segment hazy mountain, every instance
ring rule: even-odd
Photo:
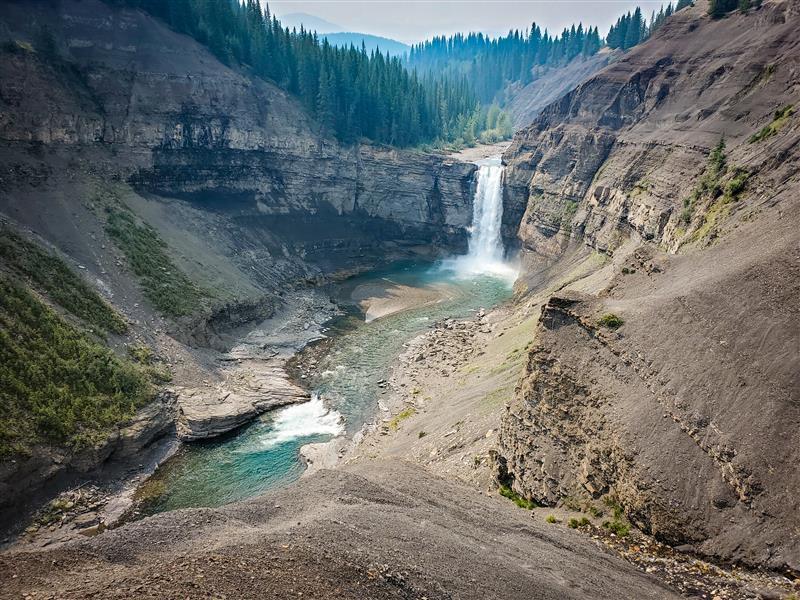
[[[410,46],[399,41],[379,36],[367,34],[351,32],[340,32],[336,33],[327,33],[325,36],[332,45],[339,46],[348,46],[351,44],[359,48],[363,41],[368,51],[378,48],[382,53],[386,54],[387,52],[391,55],[401,55],[410,51]]]
[[[283,15],[278,17],[281,23],[284,27],[295,28],[299,29],[301,25],[307,30],[313,30],[319,33],[326,33],[343,31],[344,27],[316,16],[300,12]]]

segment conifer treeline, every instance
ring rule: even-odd
[[[343,141],[353,141],[365,137],[377,142],[400,146],[410,146],[437,141],[472,140],[486,129],[486,111],[482,109],[467,79],[432,75],[420,76],[406,69],[403,59],[385,56],[378,52],[367,53],[366,48],[338,48],[318,39],[315,32],[288,30],[256,0],[117,0],[127,5],[141,8],[162,19],[176,30],[190,35],[205,45],[224,62],[248,65],[257,76],[268,78],[298,97],[310,114],[327,130]]]
[[[534,79],[538,67],[549,68],[562,66],[579,56],[588,57],[594,55],[606,44],[611,48],[628,49],[644,41],[677,10],[691,4],[691,0],[679,0],[676,9],[670,4],[652,15],[649,25],[639,8],[620,17],[610,30],[605,40],[601,39],[597,27],[584,28],[582,24],[564,29],[560,35],[554,37],[534,23],[530,29],[523,32],[512,30],[505,37],[493,38],[480,33],[458,34],[448,37],[439,37],[413,46],[408,58],[408,65],[424,73],[444,74],[454,77],[466,76],[471,82],[479,100],[484,103],[503,101],[502,92],[509,83],[519,82],[526,85]]]
[[[649,24],[643,16],[640,7],[636,8],[633,13],[629,12],[619,18],[616,23],[612,25],[606,39],[606,43],[610,48],[626,50],[637,45],[651,36],[674,12],[691,5],[692,0],[679,0],[674,8],[671,2],[666,7],[662,6],[659,12],[652,12]]]
[[[579,55],[591,56],[601,48],[602,43],[597,27],[584,29],[582,24],[564,30],[560,36],[553,37],[534,23],[530,30],[523,32],[514,30],[504,37],[492,38],[481,33],[459,34],[450,37],[440,36],[413,46],[408,58],[408,66],[424,73],[446,74],[451,77],[467,77],[471,82],[479,99],[484,103],[491,103],[508,82],[519,81],[524,84],[531,83],[534,66],[561,66]]]
[[[721,18],[727,13],[737,8],[742,12],[745,13],[752,8],[757,8],[761,6],[763,0],[710,0],[708,12],[713,18]]]

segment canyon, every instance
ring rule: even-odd
[[[519,262],[512,299],[463,319],[438,319],[390,358],[373,419],[361,431],[304,449],[308,473],[295,483],[226,506],[162,512],[86,539],[72,535],[0,553],[1,597],[183,597],[478,598],[524,595],[540,598],[792,598],[800,580],[800,405],[800,170],[800,38],[800,6],[791,0],[767,0],[759,7],[712,20],[704,0],[675,13],[650,39],[626,52],[604,52],[533,83],[510,100],[518,131],[491,173],[470,161],[497,148],[452,155],[332,141],[280,88],[220,62],[203,46],[143,13],[94,0],[5,2],[3,7],[0,113],[0,214],[3,227],[63,261],[124,317],[129,332],[106,336],[105,343],[119,355],[145,344],[170,368],[172,379],[152,402],[99,445],[79,451],[47,444],[0,466],[2,527],[17,534],[32,511],[19,508],[24,497],[39,505],[80,482],[144,477],[182,442],[223,436],[274,408],[308,400],[301,378],[322,364],[332,318],[343,312],[330,292],[356,275],[403,260],[428,261],[475,251],[476,194],[495,183],[503,211],[489,251],[501,263],[500,240]],[[109,226],[120,211],[154,234],[174,261],[175,272],[202,291],[194,309],[178,315],[159,310]],[[380,321],[417,303],[437,304],[447,291],[368,283],[364,318]],[[56,34],[57,56],[37,53],[32,15]]]

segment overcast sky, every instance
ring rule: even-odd
[[[301,12],[320,17],[341,26],[343,30],[380,35],[406,42],[415,42],[439,34],[450,34],[460,31],[481,31],[495,35],[506,32],[512,28],[526,29],[532,21],[559,33],[564,27],[578,22],[599,26],[602,37],[606,34],[609,27],[620,14],[639,5],[647,16],[662,4],[662,0],[511,0],[317,0],[277,0],[269,2],[270,9],[279,15]]]

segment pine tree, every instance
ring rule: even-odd
[[[720,18],[736,8],[738,3],[737,0],[710,0],[708,11],[708,14],[715,18]]]
[[[643,22],[642,19],[641,9],[637,6],[628,24],[625,39],[623,46],[626,49],[634,47],[641,41],[642,37]]]

